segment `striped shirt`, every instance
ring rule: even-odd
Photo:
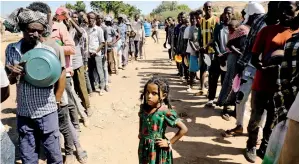
[[[296,33],[286,42],[285,47],[285,52],[284,56],[283,61],[279,70],[279,77],[277,81],[278,89],[274,96],[275,109],[278,113],[280,115],[286,114],[288,110],[291,106],[293,103],[298,92],[299,84],[299,33]]]
[[[42,88],[36,87],[28,83],[21,78],[18,84],[17,85],[17,115],[27,117],[29,117],[33,119],[36,118],[40,118],[51,113],[56,111],[57,107],[56,100],[54,92],[54,88],[53,86],[47,87]],[[21,54],[21,44],[23,40],[21,40],[18,42],[9,44],[6,49],[6,65],[13,65],[20,62],[21,59],[23,54]],[[35,48],[44,48],[49,50],[56,54],[55,50],[54,49],[39,42],[36,46]]]
[[[214,33],[213,35],[214,31],[214,30],[216,26],[219,22],[219,18],[215,16],[213,16],[206,20],[204,17],[201,20],[201,25],[202,39],[203,47],[205,48],[209,42],[213,39]],[[214,53],[214,51],[212,47],[209,47],[208,52],[209,53]]]
[[[265,22],[265,20],[267,17],[267,15],[260,15],[254,22],[251,27],[245,43],[245,48],[243,54],[238,61],[238,64],[243,65],[241,66],[246,67],[248,63],[249,64],[252,65],[248,62],[250,61],[252,56],[251,51],[253,47],[254,43],[255,40],[258,33],[261,29],[267,25]]]

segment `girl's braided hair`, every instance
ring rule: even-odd
[[[158,87],[158,94],[159,98],[163,103],[168,106],[169,109],[173,108],[172,107],[170,103],[169,96],[170,88],[167,80],[159,77],[153,77],[145,84],[143,93],[141,95],[140,100],[144,102],[142,104],[145,109],[148,109],[149,107],[146,102],[146,98],[145,95],[147,90],[147,86],[152,83],[157,85]],[[164,100],[162,101],[160,95],[160,91],[162,91],[164,95],[165,93],[166,95],[166,96]]]

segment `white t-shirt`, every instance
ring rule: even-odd
[[[157,22],[154,22],[153,27],[154,30],[157,31],[159,26],[159,21],[155,21]]]
[[[9,85],[9,81],[5,70],[4,67],[3,63],[0,61],[0,65],[1,69],[0,67],[1,71],[0,69],[1,73],[1,78],[0,76],[1,80],[0,78],[1,84],[1,88],[7,87]]]
[[[132,27],[133,29],[136,33],[135,39],[133,40],[137,41],[141,41],[140,40],[142,36],[143,31],[142,30],[142,26],[143,26],[141,21],[139,19],[137,22],[135,21],[132,22]]]
[[[288,118],[293,120],[297,122],[299,122],[299,107],[298,109],[299,105],[299,94],[297,94],[296,98],[291,107],[289,111],[287,116]]]
[[[190,26],[187,26],[189,27],[185,27],[187,28],[185,29],[183,38],[186,39],[190,39]],[[190,43],[188,40],[186,52],[192,54],[196,53],[195,52],[190,45]]]

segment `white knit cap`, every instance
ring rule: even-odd
[[[248,23],[247,22],[249,18],[249,16],[256,14],[264,14],[266,13],[264,8],[260,3],[256,2],[249,2],[248,6],[245,9],[245,19],[244,23]]]

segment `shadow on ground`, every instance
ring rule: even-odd
[[[205,118],[209,118],[215,116],[220,116],[221,109],[217,107],[213,108],[201,107],[207,102],[207,98],[204,96],[194,96],[194,93],[189,93],[185,90],[187,90],[186,83],[183,83],[175,73],[177,72],[175,66],[169,64],[167,60],[157,62],[158,58],[157,60],[149,60],[145,62],[152,64],[150,65],[152,66],[144,68],[140,68],[141,72],[137,75],[141,77],[140,88],[142,92],[145,83],[153,76],[158,76],[167,79],[170,85],[170,89],[171,91],[170,95],[171,103],[175,108],[175,109],[188,128],[189,130],[186,136],[191,137],[216,137],[211,140],[216,144],[208,143],[196,141],[180,141],[172,147],[181,157],[174,159],[174,163],[184,164],[213,163],[222,163],[231,164],[230,159],[217,157],[217,156],[226,154],[231,155],[238,155],[242,154],[242,149],[234,147],[231,142],[226,140],[220,135],[223,129],[217,129],[213,128],[208,125],[200,123],[199,119]],[[165,71],[173,70],[171,74],[158,72],[160,70],[167,70]],[[169,128],[167,131],[170,132],[176,132],[176,129]],[[217,143],[221,143],[222,145],[217,144]],[[223,144],[228,146],[222,146]]]

